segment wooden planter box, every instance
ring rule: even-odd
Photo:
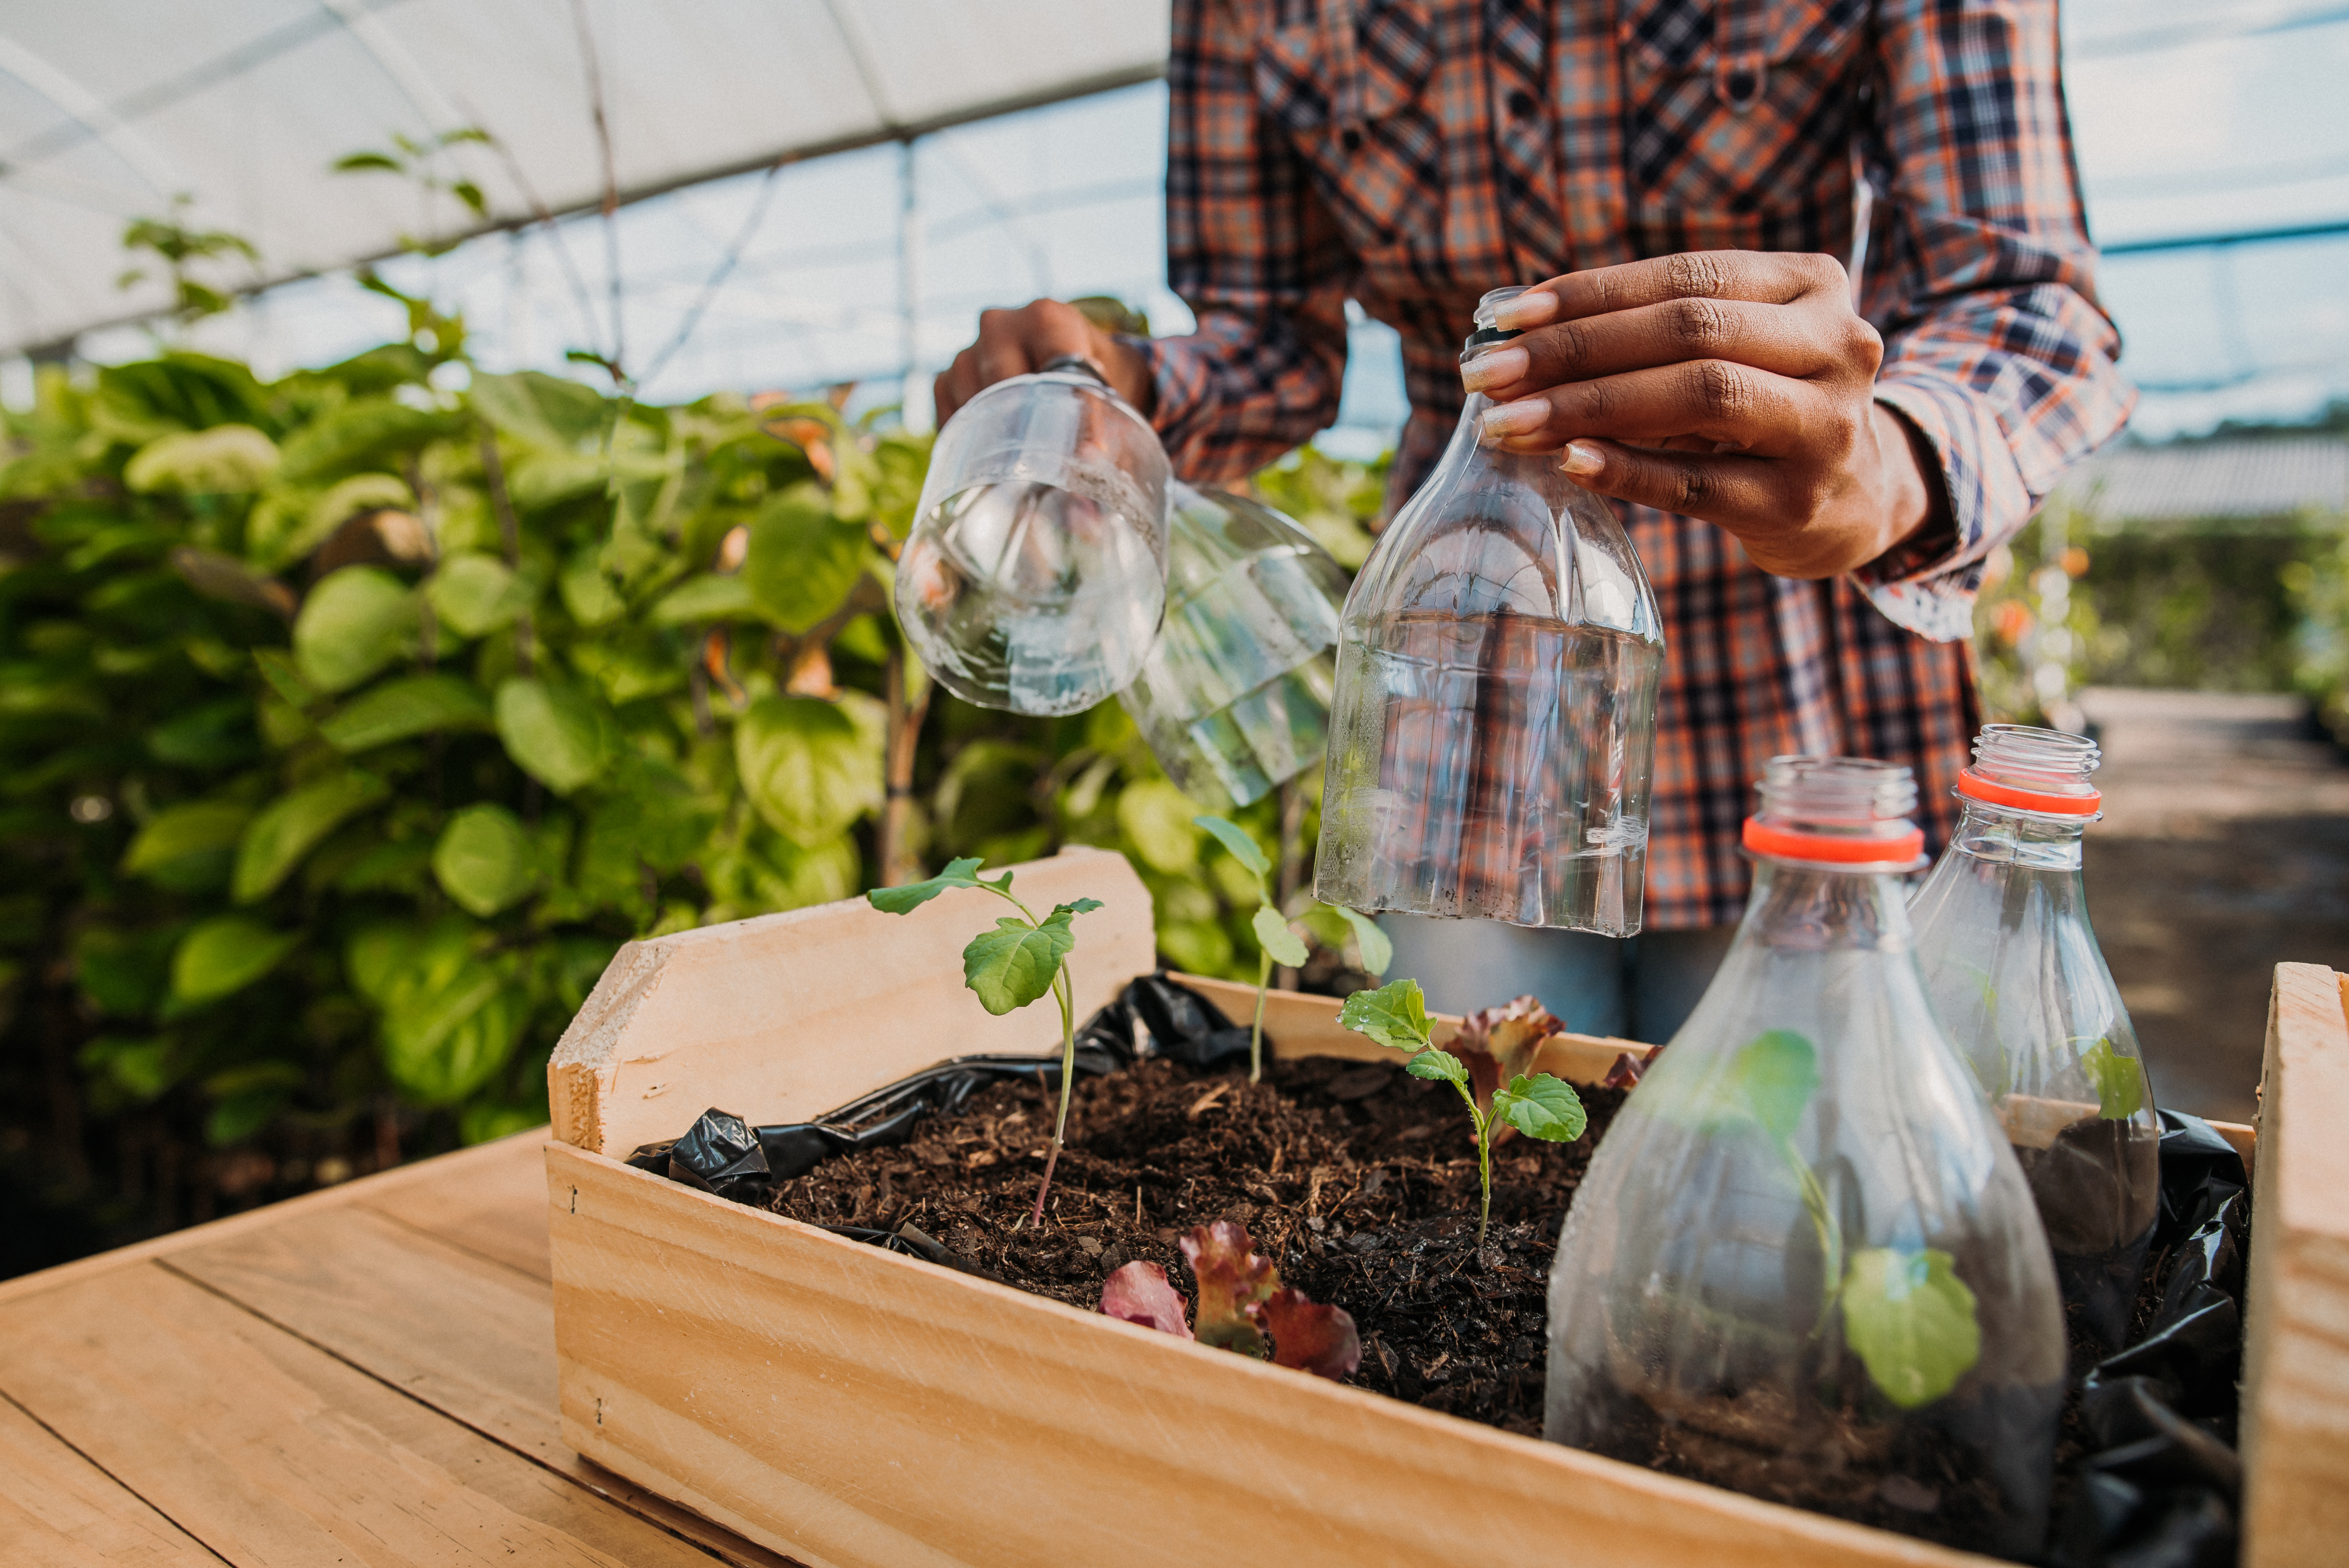
[[[844,1239],[675,1184],[621,1163],[636,1145],[679,1134],[711,1104],[761,1123],[811,1118],[950,1055],[1058,1050],[1047,1008],[991,1019],[960,985],[959,948],[994,915],[983,898],[951,893],[903,918],[849,902],[631,944],[617,954],[550,1064],[554,1140],[546,1148],[564,1439],[585,1457],[812,1568],[1176,1564],[1241,1559],[1288,1568],[1478,1563],[1638,1564],[1954,1564],[1985,1560],[1551,1445],[1177,1339]],[[2330,971],[2286,965],[2270,1047],[2245,1426],[2252,1470],[2249,1563],[2332,1563],[2349,1532],[2349,1170],[2333,1129],[2349,1123],[2349,1038]],[[1074,849],[1017,871],[1031,905],[1091,895],[1107,907],[1081,920],[1071,973],[1081,1017],[1154,961],[1149,895],[1119,855]],[[1334,1001],[1276,993],[1266,1020],[1282,1055],[1387,1056],[1336,1025]],[[1594,1082],[1629,1042],[1570,1037],[1545,1052],[1544,1069]],[[1191,982],[1241,1018],[1253,993],[1221,982]],[[2310,1130],[2286,1145],[2279,1112],[2286,1087]],[[2247,1154],[2250,1129],[2224,1129]]]

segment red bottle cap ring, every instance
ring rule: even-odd
[[[1956,788],[1959,795],[1990,803],[2046,814],[2072,816],[2095,816],[2100,811],[2101,793],[2093,789],[2085,794],[2062,794],[2019,789],[1988,779],[1971,768],[1962,771]]]
[[[1800,831],[1764,823],[1751,816],[1743,824],[1744,847],[1755,853],[1792,860],[1847,865],[1898,865],[1904,869],[1921,858],[1925,834],[1918,828],[1898,837],[1867,839]]]

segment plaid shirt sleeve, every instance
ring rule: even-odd
[[[1873,238],[1879,248],[1863,277],[1863,309],[1887,339],[1876,397],[1909,420],[1939,455],[1954,526],[1908,542],[1855,574],[1873,602],[1893,622],[1939,642],[1966,637],[1985,556],[2022,528],[2069,466],[2122,428],[2136,396],[2116,367],[2119,336],[2097,301],[2059,72],[2056,0],[1888,0],[1878,10],[1870,180],[1881,193]]]
[[[1238,480],[1276,459],[1333,421],[1347,357],[1344,305],[1360,269],[1312,186],[1309,171],[1283,135],[1264,122],[1255,77],[1259,22],[1245,0],[1174,0],[1169,73],[1170,104],[1166,214],[1169,285],[1193,308],[1199,328],[1192,336],[1136,342],[1154,364],[1156,425],[1177,473],[1202,481]]]

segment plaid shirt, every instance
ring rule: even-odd
[[[1955,529],[1911,542],[1849,577],[1813,583],[1767,576],[1715,527],[1638,506],[1618,506],[1657,593],[1667,635],[1648,872],[1647,922],[1660,930],[1733,922],[1748,884],[1737,835],[1764,759],[1787,751],[1868,756],[1916,768],[1930,844],[1937,851],[1955,817],[1951,794],[1979,718],[1967,634],[1984,556],[2022,526],[2069,465],[2121,428],[2134,397],[2114,366],[2118,336],[2096,304],[2058,69],[2055,0],[1174,0],[1167,207],[1170,282],[1198,315],[1196,335],[1153,342],[1158,424],[1178,472],[1227,482],[1275,459],[1332,421],[1344,369],[1346,299],[1401,331],[1411,411],[1390,487],[1390,506],[1415,489],[1448,438],[1463,401],[1456,356],[1476,298],[1488,288],[1681,251],[1735,248],[1830,253],[1856,263],[1862,309],[1887,343],[1876,395],[1921,430],[1940,459]]]

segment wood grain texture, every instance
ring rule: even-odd
[[[131,1479],[151,1506],[240,1568],[316,1568],[320,1565],[594,1564],[605,1568],[708,1568],[709,1556],[152,1262],[70,1282],[0,1306],[0,1389],[109,1473]]]
[[[1265,1029],[1277,1057],[1327,1056],[1351,1059],[1401,1062],[1401,1054],[1339,1024],[1341,999],[1274,989],[1266,995]],[[1636,1041],[1561,1032],[1546,1039],[1533,1068],[1579,1083],[1596,1083],[1627,1053],[1643,1059],[1654,1047]],[[1169,977],[1200,993],[1244,1027],[1254,1016],[1256,991],[1251,985],[1174,972]],[[1431,1038],[1435,1045],[1448,1045],[1462,1022],[1456,1015],[1431,1014]]]
[[[377,1188],[366,1181],[356,1185],[350,1202],[483,1257],[513,1267],[543,1281],[551,1279],[544,1208],[542,1148],[549,1133],[543,1127],[481,1147],[495,1153],[475,1157],[461,1173],[451,1170],[444,1177]]]
[[[621,949],[563,1037],[548,1068],[554,1137],[574,1146],[622,1156],[643,1143],[680,1135],[702,1110],[715,1104],[760,1124],[802,1119],[836,1108],[860,1092],[952,1056],[981,1052],[1042,1054],[1058,1045],[1057,1012],[1049,1000],[996,1018],[963,986],[961,948],[1010,909],[988,892],[948,891],[908,915],[885,914],[855,899],[629,944]],[[1073,847],[1050,859],[1016,866],[1012,891],[1040,916],[1053,903],[1091,896],[1106,906],[1079,918],[1070,966],[1079,1022],[1155,964],[1150,894],[1121,854]]]
[[[1986,1561],[1543,1443],[1090,1315],[1022,1292],[895,1256],[677,1185],[590,1153],[550,1142],[547,1157],[564,1437],[584,1454],[817,1568],[1195,1564],[1236,1555],[1296,1568],[1570,1561],[1621,1567],[1981,1563]]]
[[[2287,964],[2276,968],[2266,1047],[2259,1130],[2261,1158],[2256,1170],[2240,1431],[2247,1477],[2243,1563],[2250,1568],[2330,1568],[2349,1554],[2349,999],[2342,976],[2321,965]]]
[[[218,1568],[219,1560],[139,1498],[40,1426],[13,1403],[0,1398],[0,1561],[15,1568],[180,1568],[183,1565]]]

